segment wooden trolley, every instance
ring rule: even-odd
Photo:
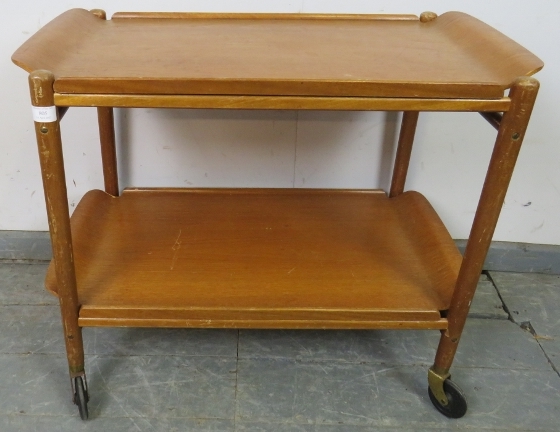
[[[530,76],[542,68],[543,63],[527,50],[485,24],[463,13],[408,15],[208,14],[204,13],[117,13],[109,21],[102,10],[71,9],[45,26],[16,51],[12,60],[28,73],[53,252],[45,286],[59,297],[73,394],[82,418],[87,418],[88,390],[85,375],[81,327],[90,326],[341,329],[440,329],[441,338],[433,366],[428,372],[429,396],[438,410],[450,417],[462,417],[467,407],[462,391],[449,379],[451,367],[540,84]],[[116,158],[113,107],[404,111],[390,190],[226,189],[119,189]],[[480,113],[499,131],[466,249],[463,258],[436,213],[421,193],[403,190],[419,111],[464,111]],[[68,107],[98,107],[105,191],[93,190],[84,196],[70,219],[59,124]]]

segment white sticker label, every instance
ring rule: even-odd
[[[34,122],[55,122],[57,119],[57,106],[43,107],[38,107],[32,106],[33,118]]]

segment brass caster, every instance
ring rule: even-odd
[[[432,369],[430,369],[428,375],[429,386],[428,389],[429,398],[436,409],[445,416],[451,418],[460,418],[464,416],[467,410],[467,403],[465,395],[462,391],[450,378],[450,373],[438,374]]]

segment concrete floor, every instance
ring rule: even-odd
[[[0,431],[195,431],[322,432],[500,430],[558,431],[560,427],[560,276],[496,272],[482,278],[452,372],[454,381],[462,387],[470,404],[465,418],[449,421],[433,408],[427,396],[426,370],[432,364],[439,333],[434,331],[269,331],[117,329],[84,329],[86,368],[90,390],[90,421],[82,422],[72,404],[57,301],[42,290],[45,264],[0,264]]]

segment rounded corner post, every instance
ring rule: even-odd
[[[97,17],[103,20],[106,20],[107,18],[106,12],[104,10],[100,9],[93,9],[89,11],[91,13]]]
[[[31,101],[33,106],[38,107],[45,107],[54,105],[54,84],[55,78],[53,73],[47,70],[35,70],[30,73],[28,78],[29,82]]]
[[[517,78],[513,83],[511,87],[510,94],[510,98],[515,97],[511,94],[518,91],[522,88],[524,91],[534,93],[534,97],[536,100],[536,96],[540,87],[540,82],[535,78],[531,76],[523,76]]]
[[[497,136],[464,255],[448,313],[448,329],[442,333],[433,368],[443,374],[448,372],[453,361],[467,316],[500,213],[537,96],[540,84],[534,77],[523,76],[516,79],[510,89],[509,96],[511,103],[508,111],[504,113]]]
[[[34,110],[33,115],[40,162],[55,269],[68,360],[71,378],[84,375],[84,356],[81,329],[78,324],[78,313],[79,307],[76,277],[74,263],[67,194],[59,119],[54,104],[54,85],[55,77],[50,71],[38,70],[30,73],[29,78],[31,100]]]

